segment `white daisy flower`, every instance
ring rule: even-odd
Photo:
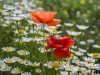
[[[75,73],[77,70],[75,66],[67,64],[65,70],[68,71]]]
[[[26,64],[28,60],[26,59],[20,59],[17,61],[21,64]]]
[[[48,62],[43,65],[49,68],[52,68],[52,61],[48,61],[50,62]]]
[[[10,6],[9,5],[6,9],[10,11],[14,9],[14,7]]]
[[[81,32],[70,31],[66,30],[67,33],[72,36],[77,36],[81,34]]]
[[[39,63],[35,62],[30,64],[32,65],[30,66],[37,67],[35,66],[40,66],[40,63],[38,62]]]
[[[6,64],[5,68],[4,68],[0,71],[10,71],[11,69],[11,67],[7,65]]]
[[[74,24],[68,23],[64,23],[65,26],[72,27],[73,25]]]
[[[81,46],[82,45],[86,45],[86,42],[84,41],[80,41]]]
[[[21,29],[20,28],[18,32],[18,30],[14,31],[14,33],[22,35],[27,35],[28,34],[25,30]]]
[[[35,69],[36,73],[41,73],[43,71],[40,69],[36,69],[36,71]]]
[[[87,42],[90,43],[94,43],[94,40],[92,39],[88,39]]]
[[[84,49],[80,48],[78,48],[80,52],[84,52],[82,53],[88,52]]]
[[[22,13],[22,11],[20,10],[16,10],[12,12],[15,12],[13,13],[17,15]]]
[[[13,47],[3,47],[2,50],[4,50],[6,52],[10,52],[15,51],[15,48]]]
[[[78,29],[79,28],[81,30],[85,30],[90,26],[80,25],[76,25]]]
[[[34,25],[33,24],[35,25],[36,23],[30,20],[27,20],[30,25]]]
[[[4,59],[4,62],[8,63],[12,63],[16,62],[15,59],[8,57]]]
[[[20,58],[21,57],[17,57],[13,56],[12,59],[14,59],[17,63],[18,61]]]
[[[28,51],[24,50],[20,50],[16,52],[19,53],[17,54],[24,56],[30,54]]]
[[[76,68],[78,72],[81,72],[85,70],[85,68],[83,67],[79,67],[77,66]]]
[[[68,72],[64,71],[60,71],[60,74],[63,75],[68,75]]]
[[[2,15],[7,16],[9,13],[5,11],[2,11]]]
[[[21,17],[12,17],[12,20],[19,21],[23,18]]]
[[[61,31],[57,31],[57,29],[52,27],[45,27],[45,30],[49,32],[51,34],[58,34],[63,32]]]
[[[18,68],[13,68],[11,71],[12,74],[20,74],[22,72],[20,68],[16,67]]]
[[[24,65],[29,66],[27,65],[31,66],[31,61],[27,60],[26,61],[24,64]]]
[[[45,48],[38,48],[38,49],[41,53],[50,52],[50,50],[46,50]]]
[[[21,75],[31,75],[31,73],[29,72],[23,72],[25,73],[21,73]]]
[[[18,17],[27,18],[29,17],[29,14],[19,14]]]
[[[88,67],[90,69],[97,69],[97,67],[98,69],[97,64],[89,63],[91,64],[87,64],[86,67]]]
[[[93,47],[96,48],[100,48],[100,46],[96,44],[94,44]]]
[[[0,69],[1,71],[6,68],[6,64],[1,62],[0,63]]]
[[[84,66],[88,63],[87,62],[81,61],[77,61],[76,64],[80,66]]]
[[[83,57],[84,60],[90,63],[96,62],[95,61],[95,59],[88,57]]]
[[[92,54],[88,53],[87,55],[93,58],[100,58],[100,53],[90,53]]]
[[[35,41],[42,41],[43,39],[43,37],[36,37],[31,40]]]
[[[91,31],[88,33],[92,34],[95,34],[95,31]]]
[[[28,42],[32,41],[32,38],[28,37],[22,37],[22,40],[20,41],[24,42]]]
[[[82,52],[78,51],[77,52],[76,50],[75,55],[80,56],[84,55],[83,54]]]

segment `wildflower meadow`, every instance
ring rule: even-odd
[[[100,75],[100,24],[100,1],[98,0],[0,0],[0,75]]]

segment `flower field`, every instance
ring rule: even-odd
[[[100,75],[100,39],[99,41],[100,35],[100,12],[100,1],[98,0],[0,0],[0,75]]]

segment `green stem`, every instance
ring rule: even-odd
[[[70,71],[68,71],[68,75],[70,75]]]
[[[19,30],[18,21],[16,21],[17,25],[16,27],[19,32]]]
[[[56,69],[55,71],[55,75],[57,75]]]
[[[91,75],[92,75],[92,68],[91,70]]]

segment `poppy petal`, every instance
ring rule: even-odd
[[[36,16],[36,12],[30,11],[30,12],[32,16],[32,20],[37,23],[41,23],[42,22],[40,18],[39,18],[37,14]]]
[[[53,55],[57,58],[55,59],[62,59],[63,58],[62,55],[61,51],[56,49],[53,51]]]
[[[73,41],[72,37],[68,36],[66,36],[58,38],[59,43],[63,44],[65,48],[66,46],[67,48],[73,46],[74,44],[74,39]]]
[[[46,22],[51,22],[49,21],[53,20],[54,16],[58,13],[56,12],[47,12],[46,15]]]
[[[70,57],[70,53],[68,48],[64,48],[60,49],[55,49],[53,52],[54,56],[58,59],[61,60],[59,59],[68,58]]]
[[[51,36],[49,37],[51,38],[46,40],[47,43],[46,50],[50,48],[55,48],[55,45],[57,45],[57,38],[55,36]]]
[[[57,19],[53,19],[53,20],[47,23],[46,24],[50,26],[55,26],[61,22],[61,20]]]

